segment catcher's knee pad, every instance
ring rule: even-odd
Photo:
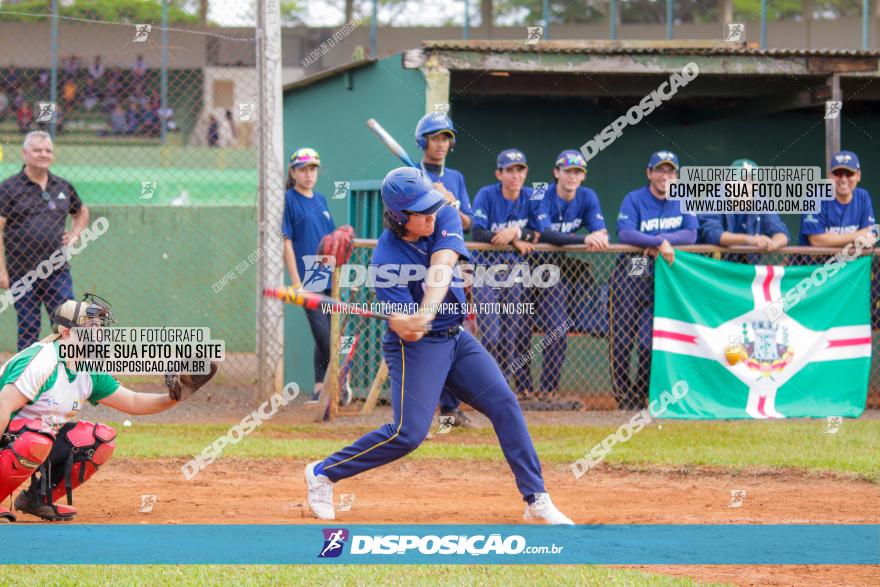
[[[50,432],[42,429],[42,421],[38,419],[32,420],[21,419],[10,422],[0,444],[4,448],[0,449],[0,502],[6,498],[38,469],[47,458],[50,453],[54,440],[54,435]]]
[[[43,471],[44,478],[48,480],[51,497],[50,503],[53,503],[66,494],[68,504],[72,505],[72,491],[91,477],[99,467],[109,460],[115,448],[114,440],[116,436],[115,430],[107,425],[85,421],[79,421],[74,424],[63,427],[53,450],[50,460],[58,470]]]

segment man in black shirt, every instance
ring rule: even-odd
[[[70,183],[50,173],[49,168],[53,161],[53,145],[50,135],[41,131],[33,131],[26,136],[23,147],[24,166],[21,171],[0,183],[0,289],[9,289],[17,310],[18,330],[18,350],[26,348],[39,339],[41,321],[40,316],[41,306],[45,306],[50,317],[58,305],[74,296],[69,266],[66,262],[62,265],[43,263],[39,271],[38,266],[63,247],[74,244],[89,221],[89,212]],[[73,218],[70,232],[65,231],[66,217],[69,213]],[[58,267],[47,274],[46,268]]]

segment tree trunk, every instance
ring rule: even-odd
[[[805,41],[805,45],[806,49],[810,49],[812,44],[812,30],[814,6],[813,0],[804,0],[803,6],[805,27],[806,36]]]
[[[199,23],[203,26],[207,24],[208,6],[208,0],[199,0],[199,6],[198,13]]]
[[[484,38],[489,39],[493,38],[493,0],[481,0],[481,27]]]
[[[353,0],[345,0],[345,22],[347,23],[353,20]]]

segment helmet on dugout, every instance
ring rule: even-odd
[[[425,150],[427,147],[427,136],[442,132],[448,133],[451,137],[451,143],[450,148],[454,147],[455,142],[456,132],[451,118],[447,115],[438,111],[429,113],[423,116],[419,121],[416,128],[415,133],[416,142],[420,149]]]
[[[407,213],[412,212],[424,214],[431,214],[437,211],[446,201],[442,194],[436,190],[432,182],[424,172],[418,169],[410,167],[401,167],[393,170],[386,175],[381,186],[381,197],[386,208],[394,219],[401,224],[405,224],[408,220]]]

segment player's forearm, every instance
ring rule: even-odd
[[[564,233],[551,230],[540,233],[540,242],[559,246],[584,244],[584,236],[573,233]]]
[[[745,245],[749,244],[750,235],[724,231],[721,235],[719,241],[720,246],[728,247],[730,246]]]
[[[462,223],[463,230],[467,231],[471,228],[472,222],[471,217],[464,213],[459,211],[460,218]]]
[[[632,229],[624,229],[618,231],[618,238],[621,243],[642,248],[656,248],[663,242],[663,238],[658,236],[648,235]]]
[[[666,233],[662,233],[659,235],[661,239],[666,240],[671,245],[688,245],[696,243],[696,231],[691,229],[681,229],[677,231]]]
[[[493,238],[495,234],[493,231],[480,227],[473,227],[473,237],[474,241],[480,242],[491,243]]]
[[[773,241],[777,248],[779,248],[787,246],[789,242],[789,239],[787,234],[783,232],[779,232],[772,235],[771,240]]]
[[[447,295],[451,282],[454,267],[458,260],[460,254],[450,249],[444,249],[431,254],[431,265],[428,270],[425,280],[426,288],[420,307],[420,312],[432,319],[436,314],[440,305]]]
[[[166,410],[180,403],[171,399],[167,393],[158,394],[148,393],[134,392],[134,396],[129,405],[129,409],[124,411],[132,415],[146,415],[158,413]]]
[[[822,247],[842,247],[852,242],[855,238],[857,233],[838,234],[837,233],[824,233],[809,235],[807,238],[811,246]]]

